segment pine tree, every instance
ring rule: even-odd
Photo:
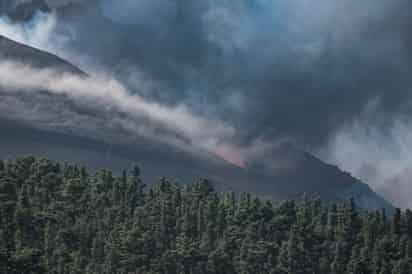
[[[336,244],[334,254],[334,259],[331,265],[331,274],[344,274],[346,269],[346,264],[345,245],[343,242],[339,242],[339,240]]]
[[[397,234],[399,234],[401,229],[401,209],[397,208],[395,211],[394,215],[392,219],[392,223],[391,228],[392,233]]]
[[[182,186],[164,178],[146,190],[140,178],[140,170],[135,168],[129,173],[123,172],[119,177],[104,169],[93,175],[84,168],[69,164],[61,165],[47,160],[30,157],[0,163],[0,273],[162,273],[166,274],[189,273],[211,274],[216,273],[326,274],[355,273],[376,274],[411,273],[412,244],[411,229],[411,211],[396,210],[394,218],[386,218],[385,211],[367,212],[358,210],[354,202],[332,205],[323,205],[319,200],[287,201],[280,203],[260,199],[244,192],[237,200],[235,193],[217,193],[208,180],[199,180],[192,184]]]

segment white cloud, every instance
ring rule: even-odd
[[[90,78],[67,73],[59,73],[50,69],[35,69],[29,66],[13,62],[2,61],[0,65],[0,80],[1,94],[8,95],[24,94],[34,100],[34,105],[37,106],[36,115],[25,114],[20,116],[18,112],[14,113],[23,119],[30,120],[34,123],[42,120],[40,116],[48,122],[48,126],[57,125],[62,121],[76,132],[76,125],[84,124],[81,129],[89,132],[87,120],[89,116],[77,115],[73,122],[74,116],[70,114],[70,108],[66,106],[56,97],[45,96],[41,91],[45,91],[76,103],[77,107],[85,109],[84,113],[91,113],[90,118],[96,120],[96,116],[101,116],[99,123],[110,122],[112,128],[120,127],[131,134],[137,134],[191,150],[195,149],[207,151],[225,159],[230,162],[239,165],[244,163],[243,155],[238,147],[229,143],[236,137],[236,131],[233,127],[218,120],[212,120],[194,115],[185,105],[168,106],[147,100],[138,95],[131,95],[122,84],[112,79],[103,77]],[[47,120],[51,116],[46,114],[49,107],[53,110],[54,122]],[[92,131],[104,130],[104,126],[100,129],[94,124]],[[63,117],[56,119],[56,113]],[[55,108],[59,105],[60,113]],[[16,111],[18,104],[15,101]]]
[[[8,38],[13,40],[39,49],[46,50],[53,52],[55,51],[54,44],[51,40],[56,40],[52,34],[56,27],[57,19],[54,14],[47,14],[39,12],[34,17],[31,21],[24,23],[14,23],[7,16],[0,17],[0,34]]]
[[[371,185],[375,190],[381,193],[389,200],[396,205],[403,207],[412,207],[412,203],[410,199],[412,192],[412,187],[410,179],[412,174],[411,164],[412,162],[412,121],[407,117],[400,116],[384,126],[385,120],[375,102],[367,108],[365,112],[359,119],[347,124],[337,131],[326,147],[320,153],[321,157],[327,161],[334,163]]]

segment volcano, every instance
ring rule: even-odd
[[[188,182],[197,178],[207,178],[214,182],[218,189],[229,190],[236,192],[249,192],[275,200],[295,199],[305,194],[314,198],[319,198],[328,202],[343,201],[354,198],[357,205],[361,208],[375,210],[382,208],[393,210],[392,205],[383,199],[366,184],[335,166],[327,164],[311,154],[300,149],[289,143],[279,145],[265,155],[275,162],[289,163],[279,168],[271,169],[261,164],[267,159],[258,159],[244,168],[229,163],[213,155],[206,157],[194,155],[171,145],[157,142],[144,137],[137,136],[134,143],[111,142],[73,132],[67,132],[38,127],[9,115],[2,115],[0,119],[0,158],[6,159],[24,155],[37,155],[59,160],[74,162],[94,168],[109,168],[118,172],[134,163],[139,163],[146,181],[154,181],[161,177],[167,177],[183,182]],[[2,59],[26,64],[41,69],[56,69],[60,71],[84,75],[85,73],[68,62],[56,56],[10,40],[4,37],[0,37],[0,53]],[[1,101],[6,96],[0,89],[0,95]],[[6,112],[0,104],[0,113]],[[67,98],[55,98],[55,100],[67,100]]]

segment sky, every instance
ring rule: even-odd
[[[108,105],[119,113],[114,128],[120,123],[127,131],[156,137],[186,148],[190,142],[189,150],[205,150],[239,166],[246,166],[279,140],[287,139],[327,161],[347,170],[363,180],[392,201],[402,206],[410,206],[407,195],[412,187],[408,182],[412,123],[410,119],[412,40],[409,31],[412,20],[408,13],[412,4],[405,0],[375,0],[311,1],[307,0],[201,1],[140,0],[120,1],[105,0],[83,1],[44,1],[50,8],[32,12],[34,16],[15,21],[4,14],[0,20],[0,33],[15,40],[53,53],[69,61],[99,80],[92,82],[76,78],[76,89],[66,87],[67,81],[52,89],[58,94],[64,94],[83,102],[82,107],[96,113],[100,106],[108,107],[105,99],[115,103]],[[42,116],[42,126],[55,125],[56,113],[48,109]],[[19,64],[1,63],[0,70],[14,69],[23,74],[32,69]],[[49,84],[54,72],[39,72],[35,70],[29,72]],[[84,124],[83,130],[94,136],[93,130],[100,127]],[[80,127],[79,116],[72,115],[68,123]],[[107,97],[92,93],[91,89],[104,90]],[[113,131],[95,130],[107,138]],[[35,83],[29,79],[23,83],[31,88]],[[143,126],[137,127],[135,122],[148,120]],[[7,84],[22,85],[8,78]],[[24,0],[21,4],[30,5],[30,0]],[[103,101],[102,105],[93,103]]]

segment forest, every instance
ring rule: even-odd
[[[161,178],[157,183],[145,185],[141,179],[140,169],[136,166],[116,175],[108,170],[91,171],[81,166],[33,157],[24,157],[13,160],[0,161],[0,273],[56,273],[63,274],[92,273],[142,273],[183,274],[224,273],[317,274],[369,273],[378,274],[412,274],[412,211],[396,209],[393,213],[382,211],[369,212],[358,210],[354,199],[337,204],[326,204],[318,200],[305,197],[295,201],[273,201],[256,197],[248,193],[218,192],[210,181],[202,178],[188,185]]]

